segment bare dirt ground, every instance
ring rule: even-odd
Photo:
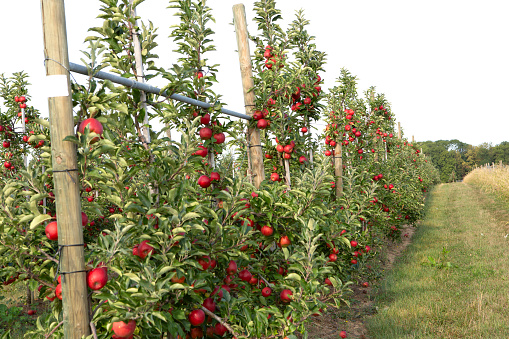
[[[351,285],[350,287],[353,291],[353,295],[350,296],[351,303],[350,307],[344,306],[339,309],[330,307],[325,315],[317,317],[315,321],[307,326],[309,333],[309,338],[314,339],[338,339],[340,331],[346,331],[349,339],[359,338],[360,339],[370,339],[365,323],[366,318],[376,313],[376,308],[374,302],[375,297],[374,292],[371,287],[365,288],[358,285]],[[401,228],[402,230],[402,242],[387,242],[384,250],[385,256],[380,259],[380,269],[385,271],[389,270],[397,259],[410,243],[415,230],[414,226],[405,226]]]

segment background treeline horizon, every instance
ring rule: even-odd
[[[453,140],[443,140],[433,141],[415,142],[414,145],[423,151],[426,157],[430,157],[434,165],[440,172],[440,177],[442,182],[450,182],[462,179],[467,174],[476,167],[494,163],[498,164],[501,160],[503,164],[509,164],[509,142],[505,141],[496,145],[486,142],[476,146],[471,145],[455,139]]]

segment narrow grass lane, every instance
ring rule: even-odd
[[[378,314],[367,320],[370,338],[509,338],[509,235],[509,215],[495,204],[493,200],[473,187],[463,183],[438,185],[431,193],[427,202],[426,217],[419,226],[412,243],[401,257],[380,287],[377,297]]]

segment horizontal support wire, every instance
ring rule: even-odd
[[[152,93],[161,96],[168,97],[167,93],[156,87],[130,79],[121,77],[107,72],[99,71],[93,75],[93,77],[105,80],[109,80],[115,83],[128,87],[141,90],[148,93]],[[204,102],[177,94],[172,94],[168,98],[196,106],[207,109],[214,106],[209,103]],[[89,76],[87,67],[70,62],[69,65],[70,71]],[[228,115],[248,120],[252,120],[251,116],[223,108],[221,108],[221,112]]]

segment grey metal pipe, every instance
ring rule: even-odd
[[[168,97],[167,93],[156,87],[130,79],[121,77],[107,72],[99,71],[93,77],[110,81],[124,86],[141,90],[158,95]],[[207,109],[213,106],[211,104],[177,94],[171,94],[169,98],[182,102]],[[69,65],[70,71],[85,75],[89,75],[88,72],[87,67],[70,62]],[[252,117],[247,115],[223,108],[221,108],[221,112],[228,115],[248,120],[252,120]]]

